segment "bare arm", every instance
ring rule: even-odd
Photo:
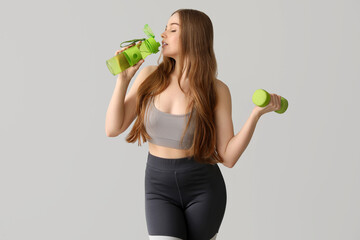
[[[256,111],[252,111],[252,112],[240,131],[233,137],[231,138],[226,147],[224,155],[228,165],[229,165],[231,169],[236,163],[247,147],[252,137],[255,130],[255,128],[260,117],[258,113]]]
[[[106,124],[105,122],[106,135],[109,137],[115,137],[125,131],[134,120],[136,117],[136,100],[138,87],[142,84],[141,83],[158,67],[150,65],[151,66],[147,66],[140,71],[137,77],[129,90],[128,94],[126,94],[127,89],[129,85],[130,81],[122,81],[118,78],[106,115]]]
[[[124,80],[117,79],[116,85],[114,89],[112,97],[107,110],[105,128],[107,137],[111,137],[116,136],[116,131],[117,133],[119,128],[120,129],[123,123],[124,119],[125,106],[124,101],[128,86],[130,82],[131,81],[122,81]]]
[[[261,115],[257,111],[253,111],[248,119],[240,131],[234,136],[233,124],[232,119],[232,107],[230,90],[226,84],[219,80],[217,82],[217,87],[218,101],[215,110],[217,138],[217,142],[216,146],[218,154],[224,159],[223,165],[229,168],[232,168],[238,160],[247,147],[250,141],[254,131],[257,123]]]
[[[271,94],[271,102],[265,107],[255,106],[247,120],[240,131],[234,136],[233,126],[231,112],[232,108],[231,103],[231,96],[230,91],[226,84],[218,80],[217,83],[217,93],[219,97],[215,110],[217,135],[217,151],[224,160],[223,165],[230,168],[234,166],[247,147],[254,133],[257,123],[262,115],[276,110],[280,110],[281,106],[281,96],[275,94]]]

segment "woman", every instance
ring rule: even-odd
[[[231,97],[229,89],[226,84],[216,78],[217,72],[217,65],[213,48],[213,28],[210,18],[203,12],[191,9],[179,9],[172,14],[161,36],[163,61],[157,66],[148,66],[141,70],[127,95],[126,91],[131,79],[144,61],[143,60],[119,74],[114,92],[106,114],[106,132],[108,137],[114,137],[124,132],[136,118],[134,125],[126,140],[132,143],[138,140],[138,146],[142,138],[144,142],[149,141],[149,147],[145,177],[145,205],[147,226],[150,239],[173,240],[177,239],[198,240],[215,240],[224,215],[226,204],[226,186],[217,162],[227,167],[232,168],[246,148],[251,138],[258,120],[265,113],[280,109],[280,96],[272,94],[271,103],[264,108],[255,106],[249,118],[239,133],[234,137],[231,115]],[[116,51],[115,55],[132,46]]]

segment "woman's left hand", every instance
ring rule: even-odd
[[[271,99],[268,105],[264,107],[260,107],[256,105],[255,106],[253,110],[254,111],[259,115],[259,117],[266,113],[280,110],[281,106],[281,96],[280,96],[276,94],[270,94],[271,98]]]

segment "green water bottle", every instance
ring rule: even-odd
[[[138,41],[144,41],[139,43],[134,46],[129,48],[117,55],[106,61],[106,64],[109,70],[114,76],[139,62],[140,60],[145,59],[148,55],[153,54],[159,52],[158,48],[160,47],[160,43],[154,39],[155,36],[147,23],[144,27],[144,32],[148,37],[148,39],[142,38],[144,39],[135,39],[123,42],[120,45],[121,48],[126,46],[122,46],[123,43],[131,42],[128,46]]]
[[[264,107],[268,105],[271,99],[271,95],[266,91],[263,89],[259,89],[255,91],[252,97],[252,100],[254,104],[260,107]],[[284,113],[287,110],[288,106],[288,102],[285,98],[281,97],[281,106],[280,110],[274,112],[276,112],[280,114]]]

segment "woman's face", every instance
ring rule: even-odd
[[[174,15],[170,17],[168,22],[165,28],[165,30],[161,35],[162,39],[163,37],[162,44],[162,51],[164,56],[171,57],[175,59],[176,60],[180,51],[180,28],[179,15],[180,14],[176,13]],[[164,45],[165,42],[168,45]]]

